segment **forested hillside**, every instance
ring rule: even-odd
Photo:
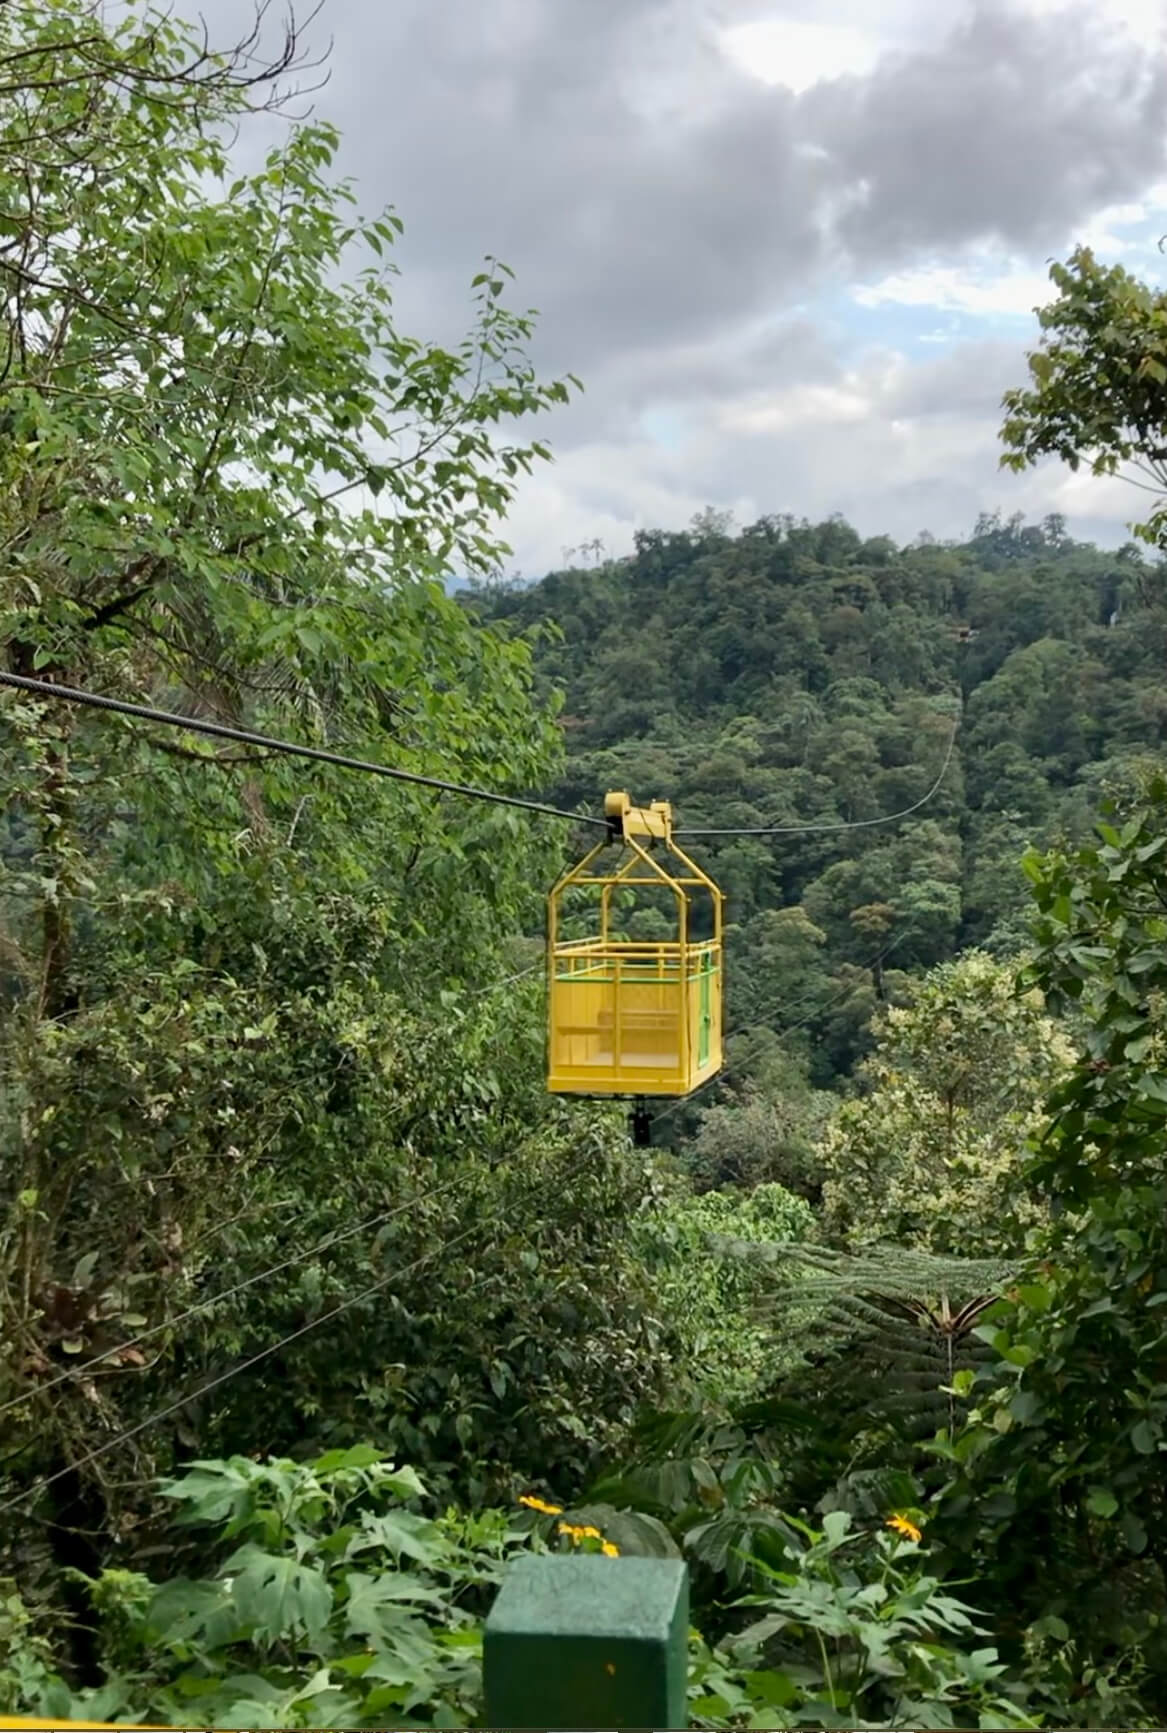
[[[253,1728],[483,1726],[483,1622],[510,1567],[534,1554],[685,1558],[692,1590],[687,1712],[694,1727],[1160,1727],[1167,1712],[1167,779],[1167,523],[1160,508],[1117,554],[1073,544],[1061,523],[980,522],[967,544],[864,542],[843,523],[767,519],[735,535],[717,516],[639,536],[633,557],[504,586],[506,508],[548,448],[527,430],[575,384],[539,376],[494,260],[467,286],[467,339],[453,351],[398,329],[389,283],[396,215],[358,216],[327,120],[276,127],[297,40],[265,67],[251,39],[224,54],[149,6],[0,6],[0,1481],[0,1716]],[[544,893],[579,845],[577,814],[617,788],[676,803],[683,836],[729,893],[729,1065],[715,1086],[657,1112],[652,1149],[632,1145],[622,1105],[556,1097],[546,1087]],[[1167,300],[1081,252],[1057,268],[1028,385],[1008,395],[1007,460],[1117,463],[1167,450]],[[262,166],[238,173],[231,146],[260,113],[276,143]],[[648,903],[627,920],[651,938],[663,916]],[[451,598],[451,568],[482,581]]]
[[[793,1030],[784,1047],[817,1087],[839,1084],[869,1045],[868,1020],[881,997],[895,997],[903,974],[929,968],[973,946],[1005,957],[1026,940],[1028,888],[1019,863],[1025,848],[1085,837],[1104,797],[1133,787],[1142,768],[1160,755],[1167,725],[1167,582],[1158,560],[1131,542],[1114,553],[1071,541],[1056,517],[1037,526],[985,517],[965,543],[865,541],[840,519],[817,525],[770,517],[736,534],[709,512],[685,532],[639,532],[631,558],[555,573],[525,588],[494,587],[468,605],[513,635],[533,633],[541,690],[563,689],[567,765],[548,791],[560,802],[593,803],[606,788],[630,788],[637,799],[668,798],[729,897],[728,1004],[739,1078],[751,1074],[756,1030]],[[773,826],[779,834],[702,836],[705,829],[747,832]]]

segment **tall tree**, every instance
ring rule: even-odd
[[[1039,993],[1018,994],[1014,968],[972,951],[942,965],[908,989],[909,1004],[889,1007],[877,1022],[877,1047],[859,1069],[869,1091],[841,1105],[822,1142],[820,1153],[825,1172],[824,1221],[828,1231],[851,1243],[887,1241],[960,1256],[1001,1256],[1022,1250],[1025,1230],[1038,1217],[1031,1203],[1019,1212],[1015,1205],[1024,1141],[1039,1122],[1044,1094],[1072,1056],[1065,1038],[1044,1012]]]
[[[63,1469],[208,1378],[234,1377],[250,1356],[423,1256],[428,1266],[364,1334],[335,1325],[310,1380],[273,1359],[292,1436],[333,1384],[327,1424],[344,1427],[361,1405],[398,1436],[441,1407],[422,1441],[449,1457],[485,1424],[476,1461],[492,1458],[491,1405],[525,1394],[530,1458],[603,1430],[576,1428],[555,1357],[545,1402],[498,1341],[505,1317],[523,1348],[523,1174],[544,1171],[538,1262],[556,1296],[539,1314],[560,1340],[601,1327],[600,1281],[567,1272],[583,1191],[555,1174],[583,1150],[616,1191],[590,1211],[589,1254],[614,1270],[603,1221],[621,1236],[644,1176],[615,1160],[606,1120],[558,1117],[542,1097],[537,1008],[448,998],[491,983],[502,935],[532,923],[555,844],[524,817],[411,789],[192,742],[7,690],[0,699],[0,1142],[0,1393],[25,1469]],[[0,543],[0,651],[10,670],[257,727],[501,791],[531,788],[553,775],[560,743],[551,712],[531,705],[530,647],[479,628],[437,582],[450,567],[491,572],[503,555],[498,526],[515,482],[547,449],[499,431],[568,396],[567,383],[539,381],[523,350],[533,322],[506,309],[501,266],[475,278],[472,332],[452,351],[399,332],[387,259],[401,224],[391,212],[366,220],[331,168],[338,135],[328,124],[295,125],[257,173],[233,173],[230,136],[271,87],[253,88],[240,56],[210,54],[193,31],[154,9],[56,1],[0,8],[0,71],[8,80],[0,128]],[[235,1448],[244,1412],[218,1396],[161,1433],[161,1446],[190,1448],[213,1427]],[[481,1297],[485,1314],[451,1297],[470,1334],[436,1330],[437,1270]],[[128,1458],[118,1455],[85,1525],[108,1528]],[[446,1388],[385,1371],[406,1355]],[[204,1308],[209,1294],[256,1282],[234,1304]],[[623,1361],[579,1348],[601,1378]],[[511,1065],[492,1050],[490,1030],[505,1029]],[[456,1266],[441,1260],[447,1237],[465,1242]],[[317,1252],[340,1227],[351,1229],[340,1252]],[[154,1332],[148,1354],[132,1344],[144,1320]]]
[[[1167,535],[1167,402],[1167,292],[1142,283],[1121,266],[1102,266],[1088,247],[1081,247],[1049,271],[1059,295],[1039,311],[1043,342],[1029,357],[1030,385],[1006,392],[1002,465],[1021,471],[1052,453],[1075,470],[1087,462],[1095,475],[1119,473],[1121,465],[1130,465],[1140,486],[1159,497],[1134,533],[1159,546]],[[1062,539],[1057,520],[1049,520],[1054,538]]]

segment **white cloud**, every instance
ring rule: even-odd
[[[1013,263],[993,274],[975,274],[968,266],[931,264],[893,274],[873,284],[861,285],[852,290],[852,299],[866,308],[894,305],[934,309],[975,316],[1025,316],[1050,299],[1052,292],[1048,272]]]
[[[1048,265],[1039,269],[1034,262],[1006,256],[997,248],[968,249],[959,262],[931,261],[853,287],[850,298],[863,308],[895,307],[934,310],[981,319],[1029,317],[1037,307],[1047,304],[1056,292],[1050,280]],[[1156,183],[1143,198],[1102,207],[1065,237],[1064,245],[1055,251],[1061,259],[1076,245],[1085,245],[1108,262],[1122,263],[1140,276],[1157,282],[1167,275],[1167,264],[1156,245],[1160,226],[1167,231],[1167,183]],[[938,332],[920,341],[937,341]]]
[[[403,330],[456,340],[469,278],[490,250],[518,271],[517,303],[542,309],[534,350],[539,373],[579,372],[588,396],[542,423],[560,462],[521,486],[508,536],[528,574],[561,560],[563,547],[595,538],[626,548],[636,525],[682,525],[706,502],[750,514],[847,512],[863,532],[962,534],[980,509],[1064,510],[1094,525],[1139,515],[1141,495],[1063,476],[1055,464],[1022,478],[997,469],[1001,390],[1025,378],[1024,353],[1037,335],[1032,310],[1052,298],[1046,263],[1082,240],[1150,280],[1167,276],[1155,240],[1167,227],[1167,59],[1160,50],[1167,0],[553,0],[393,0],[328,0],[316,37],[335,32],[334,80],[316,106],[343,126],[342,170],[356,175],[364,209],[391,199],[407,222],[395,302]],[[200,0],[220,40],[238,24],[239,0]],[[856,329],[873,329],[899,353],[854,360]],[[998,346],[968,344],[969,327],[1009,338]],[[384,67],[395,68],[394,101],[384,101]]]
[[[788,431],[803,427],[835,426],[849,422],[861,422],[870,415],[870,400],[855,381],[840,385],[799,385],[784,391],[721,406],[716,417],[719,430],[727,434],[751,437]]]
[[[738,67],[764,82],[800,92],[825,79],[868,74],[876,67],[885,46],[878,36],[853,27],[783,18],[761,18],[725,29],[721,38],[723,49]]]
[[[1145,252],[1150,244],[1145,236],[1120,232],[1144,228],[1159,217],[1167,228],[1167,185],[1159,184],[1149,189],[1143,199],[1101,208],[1078,230],[1075,239],[1101,255],[1108,255],[1123,261]]]
[[[1055,510],[1067,516],[1071,531],[1116,545],[1128,537],[1127,523],[1141,515],[1143,498],[1121,479],[1073,475],[1052,461],[1020,476],[999,470],[1000,392],[1025,372],[1022,342],[962,343],[914,361],[901,351],[877,349],[827,382],[792,380],[767,392],[745,389],[685,423],[667,445],[649,439],[592,441],[564,453],[553,470],[523,485],[510,525],[518,569],[532,575],[560,563],[564,547],[600,536],[612,555],[629,551],[637,527],[683,527],[705,503],[732,511],[739,524],[785,510],[817,520],[839,510],[865,536],[888,534],[904,543],[925,528],[942,538],[967,535],[981,510],[1022,511],[1032,522]]]

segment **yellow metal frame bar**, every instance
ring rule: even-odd
[[[591,874],[586,869],[609,844],[607,839],[595,845],[579,863],[562,874],[549,892],[549,939],[552,950],[557,942],[559,909],[564,893],[575,885],[602,888],[600,942],[608,943],[610,896],[612,890],[638,884],[658,885],[673,889],[682,912],[681,943],[687,943],[686,923],[683,918],[687,903],[683,890],[688,887],[704,889],[710,895],[714,917],[714,941],[720,943],[723,935],[723,894],[715,882],[696,865],[674,841],[666,845],[688,870],[684,876],[669,872],[647,852],[635,837],[624,837],[624,845],[632,851],[632,856],[617,872]],[[633,876],[631,869],[641,862],[649,869],[646,874]]]

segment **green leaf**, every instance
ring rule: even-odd
[[[404,1499],[427,1497],[427,1487],[421,1478],[410,1465],[392,1468],[378,1477],[378,1484],[386,1486],[398,1497]]]
[[[376,1577],[350,1571],[345,1578],[348,1595],[344,1610],[345,1629],[375,1642],[385,1642],[400,1625],[408,1607],[422,1605],[442,1606],[444,1598],[440,1592],[417,1577],[402,1573],[388,1572]]]
[[[1034,1390],[1022,1389],[1015,1393],[1009,1402],[1009,1410],[1014,1420],[1021,1424],[1029,1424],[1041,1411],[1042,1404],[1040,1398]]]
[[[823,1530],[828,1546],[835,1547],[841,1545],[848,1536],[852,1526],[852,1518],[849,1512],[844,1510],[836,1510],[827,1513],[823,1520]]]
[[[1123,1537],[1131,1551],[1137,1556],[1142,1554],[1146,1549],[1148,1538],[1145,1526],[1140,1518],[1128,1508],[1124,1510],[1120,1519],[1120,1524]]]
[[[434,1564],[443,1556],[444,1544],[439,1530],[433,1521],[406,1511],[394,1511],[378,1515],[363,1512],[360,1529],[347,1546],[345,1557],[353,1557],[372,1548],[384,1549],[395,1558],[406,1557],[427,1565]]]
[[[1091,1488],[1086,1501],[1087,1507],[1094,1515],[1105,1519],[1113,1516],[1119,1507],[1117,1498],[1109,1488],[1099,1486]]]
[[[178,1576],[160,1586],[149,1603],[147,1625],[169,1644],[176,1645],[188,1642],[201,1642],[209,1649],[219,1648],[232,1641],[240,1630],[241,1620],[226,1585],[218,1582],[196,1582]]]
[[[246,1546],[229,1561],[223,1574],[230,1577],[230,1592],[241,1622],[252,1627],[256,1641],[268,1643],[305,1636],[313,1644],[317,1644],[325,1631],[332,1608],[333,1593],[324,1575],[317,1569],[299,1564],[294,1558],[269,1554],[254,1546]]]
[[[384,1462],[384,1454],[371,1445],[359,1444],[345,1449],[337,1449],[326,1452],[315,1460],[312,1466],[317,1477],[321,1479],[329,1478],[339,1471],[366,1469]]]
[[[1133,1427],[1130,1435],[1132,1445],[1136,1452],[1143,1455],[1151,1455],[1157,1451],[1160,1433],[1159,1428],[1153,1425],[1148,1420],[1142,1419]]]
[[[1003,1355],[1005,1361],[1020,1368],[1025,1368],[1032,1364],[1037,1355],[1037,1351],[1030,1343],[1018,1342],[1005,1349]],[[1013,1408],[1016,1414],[1016,1402]]]

